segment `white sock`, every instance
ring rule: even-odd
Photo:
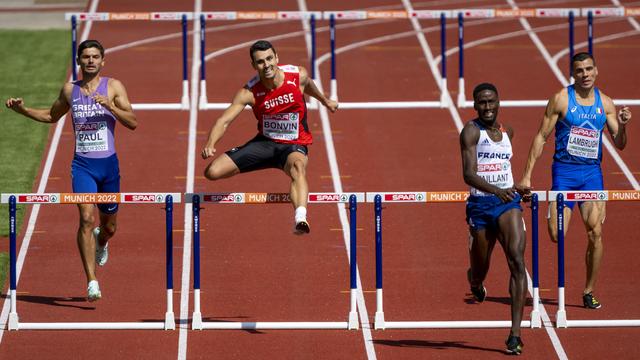
[[[295,209],[295,219],[296,223],[302,221],[306,221],[306,217],[307,211],[306,207],[300,206]]]

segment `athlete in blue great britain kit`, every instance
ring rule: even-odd
[[[82,73],[82,80],[65,84],[50,109],[36,109],[26,107],[22,98],[9,98],[6,102],[7,107],[33,120],[45,123],[55,123],[66,113],[71,111],[75,136],[75,153],[71,170],[73,193],[116,193],[120,191],[119,164],[114,145],[115,122],[119,122],[126,127],[134,131],[138,123],[122,83],[116,79],[99,76],[104,63],[104,48],[97,40],[86,40],[79,44],[76,61]],[[95,228],[95,204],[79,204],[80,222],[77,234],[77,242],[88,284],[88,301],[95,301],[101,299],[102,295],[95,273],[95,262],[102,266],[108,261],[108,241],[115,233],[118,204],[98,204],[100,225]]]

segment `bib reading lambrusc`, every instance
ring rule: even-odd
[[[598,159],[600,132],[596,130],[584,128],[576,126],[571,126],[569,137],[567,144],[567,151],[570,155],[593,159]]]

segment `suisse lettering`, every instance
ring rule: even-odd
[[[287,93],[289,94],[281,95],[272,99],[267,100],[264,102],[265,108],[266,109],[268,110],[275,107],[275,106],[280,105],[292,103],[294,103],[294,100],[293,93]]]

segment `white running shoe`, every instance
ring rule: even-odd
[[[98,282],[99,281],[93,280],[89,282],[87,290],[88,294],[87,298],[89,302],[93,302],[98,300],[101,299],[101,291],[100,291]]]
[[[100,231],[100,227],[96,227],[93,231],[94,239],[95,237],[96,248],[95,259],[96,263],[100,266],[104,266],[107,263],[108,259],[108,243],[104,246],[100,246],[98,239],[98,238]]]

